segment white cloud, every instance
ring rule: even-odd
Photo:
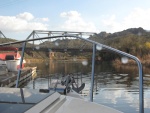
[[[16,32],[21,31],[25,32],[25,31],[40,30],[47,30],[48,26],[47,24],[43,24],[43,23],[39,21],[40,22],[36,22],[36,18],[34,18],[34,16],[30,13],[25,12],[25,13],[18,14],[17,16],[0,16],[0,30],[3,31],[7,31],[11,32],[9,31],[14,32],[14,31]],[[45,19],[43,21],[47,19],[45,17]]]
[[[81,14],[76,11],[71,11],[67,12],[64,12],[59,15],[62,17],[67,17],[72,18],[76,18],[80,17]]]
[[[23,13],[22,13],[16,16],[18,18],[29,21],[33,19],[34,19],[34,17],[31,13],[25,12]]]
[[[47,18],[42,18],[42,21],[48,22],[50,20]]]
[[[142,28],[147,29],[149,30],[150,28],[149,23],[148,25],[150,18],[150,9],[146,9],[136,8],[134,10],[122,19],[122,21],[118,21],[116,20],[120,17],[116,17],[116,15],[111,15],[108,17],[107,15],[107,18],[103,19],[102,22],[104,26],[106,31],[110,32],[114,32],[119,31],[130,28],[144,27]]]
[[[72,31],[77,31],[92,32],[96,32],[98,31],[95,26],[94,23],[90,22],[86,22],[81,16],[81,14],[76,11],[70,11],[68,12],[64,12],[60,14],[61,17],[66,18],[66,20],[62,26],[61,27],[62,29]]]

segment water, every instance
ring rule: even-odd
[[[138,81],[139,77],[138,76],[138,71],[136,66],[128,66],[130,67],[124,66],[123,67],[117,66],[113,67],[109,62],[104,62],[102,63],[96,64],[95,69],[95,75],[94,90],[93,94],[94,94],[93,98],[94,102],[102,104],[119,110],[126,113],[137,113],[139,109],[139,95],[138,90],[139,92],[138,86],[139,82]],[[75,75],[75,78],[79,78],[75,81],[81,84],[81,82],[86,84],[84,89],[81,94],[86,100],[89,100],[89,96],[91,71],[91,63],[89,62],[85,65],[81,62],[75,60],[73,61],[53,61],[38,63],[31,63],[27,65],[32,66],[37,66],[38,74],[39,77],[44,76],[52,74],[57,76],[58,77],[69,74],[71,73]],[[145,68],[144,71],[144,107],[145,113],[149,113],[150,111],[150,73],[149,69]],[[48,80],[44,78],[41,79],[39,78],[35,81],[35,88],[48,88]],[[24,87],[33,88],[33,82],[31,81]]]

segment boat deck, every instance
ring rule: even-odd
[[[38,103],[42,101],[42,100],[47,98],[55,92],[52,91],[48,93],[43,93],[39,92],[39,90],[28,89],[22,88],[0,88],[0,93],[1,91],[0,95],[1,99],[0,97],[0,109],[2,113],[22,113],[26,111],[34,106]]]

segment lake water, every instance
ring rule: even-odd
[[[104,62],[95,65],[95,73],[94,90],[93,94],[94,94],[93,98],[94,102],[102,104],[107,106],[112,107],[126,113],[137,113],[139,109],[139,91],[138,87],[139,82],[138,73],[137,67],[133,66],[128,66],[130,67],[124,66],[120,67],[120,66],[113,67],[110,62]],[[85,83],[85,87],[81,94],[86,100],[89,100],[90,81],[91,79],[91,63],[86,64],[85,62],[69,61],[45,61],[47,62],[37,63],[27,63],[28,66],[37,66],[38,73],[38,77],[50,75],[54,75],[55,77],[59,77],[72,73],[76,79],[76,80],[79,84],[84,83]],[[149,69],[144,68],[144,107],[145,113],[150,113],[150,73]],[[36,78],[34,88],[48,88],[48,79],[44,79]],[[24,87],[33,88],[33,82],[31,81]]]

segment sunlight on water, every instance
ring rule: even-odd
[[[150,74],[146,74],[143,76],[147,76],[150,77]]]
[[[34,47],[38,50],[40,49],[40,46],[38,46]]]
[[[82,61],[82,65],[87,66],[88,65],[88,61],[87,60],[83,60],[85,61]]]
[[[121,60],[122,63],[124,64],[128,63],[128,58],[126,57],[122,57]]]
[[[101,49],[102,51],[102,46],[98,45],[97,44],[96,49],[100,51]]]

